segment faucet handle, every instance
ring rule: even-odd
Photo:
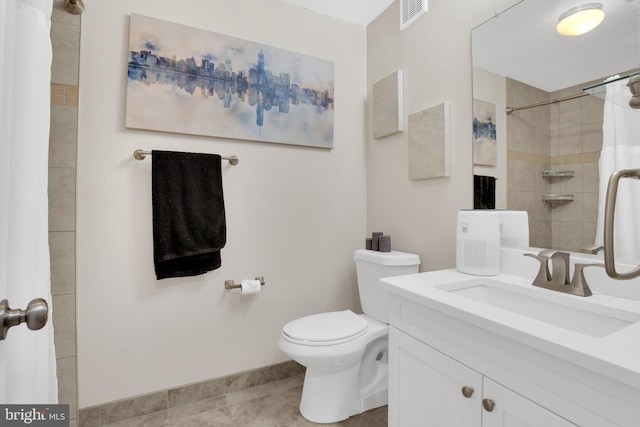
[[[531,257],[540,261],[540,268],[538,273],[533,282],[547,282],[551,281],[551,275],[548,266],[549,257],[541,251],[539,254],[525,253],[522,255]]]
[[[570,263],[570,253],[557,251],[552,253],[551,257],[552,263],[552,282],[561,285],[566,285],[570,283],[570,273],[569,269]]]
[[[587,267],[596,266],[605,268],[605,264],[601,263],[576,263],[574,269],[574,274],[570,284],[571,287],[575,288],[579,295],[584,296],[588,296],[593,295],[587,283],[583,270]]]

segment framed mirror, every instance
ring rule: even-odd
[[[596,249],[600,192],[599,161],[602,149],[605,79],[618,75],[623,76],[640,72],[640,0],[599,0],[606,16],[599,26],[586,34],[571,37],[558,34],[556,27],[559,17],[568,10],[583,3],[575,0],[523,0],[472,30],[474,123],[488,123],[495,131],[495,164],[484,164],[475,153],[486,140],[481,132],[474,132],[474,176],[495,178],[495,209],[527,210],[529,217],[531,246],[560,249],[576,252]]]

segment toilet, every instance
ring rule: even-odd
[[[417,273],[420,262],[418,255],[395,251],[385,252],[366,250],[356,250],[354,257],[361,303],[364,314],[358,315],[349,310],[315,314],[294,320],[284,325],[279,340],[279,348],[291,358],[306,367],[300,410],[301,414],[310,421],[318,423],[334,423],[371,409],[386,405],[388,401],[388,330],[389,318],[388,293],[379,283],[379,278]]]

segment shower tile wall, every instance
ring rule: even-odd
[[[551,152],[550,119],[551,112],[549,106],[545,106],[514,112],[507,116],[507,209],[525,210],[529,213],[530,231],[530,245],[540,247],[550,247],[552,239],[551,217],[547,207],[542,203],[541,195],[550,191],[549,183],[542,178],[542,172],[548,167]],[[544,102],[548,101],[550,95],[546,92],[511,79],[507,79],[506,86],[507,106],[520,106]]]
[[[598,161],[602,143],[602,129],[603,101],[593,96],[588,96],[547,106],[518,111],[507,116],[508,165],[507,169],[508,193],[507,205],[509,209],[523,209],[529,211],[530,223],[530,242],[532,246],[578,251],[583,247],[594,243],[598,201]],[[507,105],[512,106],[521,106],[560,98],[580,93],[584,84],[550,93],[507,78]],[[574,195],[574,201],[562,203],[542,203],[542,193],[568,193]],[[543,170],[574,171],[574,178],[542,178]]]
[[[49,150],[49,236],[51,267],[52,304],[58,377],[58,397],[60,403],[68,403],[70,407],[70,427],[77,427],[76,336],[75,230],[76,144],[78,108],[78,76],[80,29],[80,17],[68,14],[63,8],[63,0],[54,0],[51,34],[53,50],[51,96],[51,116]]]
[[[551,193],[568,193],[574,195],[574,201],[566,204],[550,205],[552,232],[552,247],[562,249],[575,251],[593,244],[595,240],[598,207],[599,175],[598,162],[602,145],[602,131],[604,100],[594,96],[587,96],[551,105],[551,170],[572,170],[576,175],[572,178],[556,178],[551,181]],[[551,98],[556,99],[582,93],[582,87],[589,85],[589,81],[584,83],[552,93]]]

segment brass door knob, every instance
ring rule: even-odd
[[[484,409],[488,412],[492,412],[495,407],[495,403],[492,399],[488,399],[484,398],[482,402]]]
[[[465,398],[469,398],[473,395],[474,391],[474,388],[469,386],[463,386],[461,390],[463,395]]]

